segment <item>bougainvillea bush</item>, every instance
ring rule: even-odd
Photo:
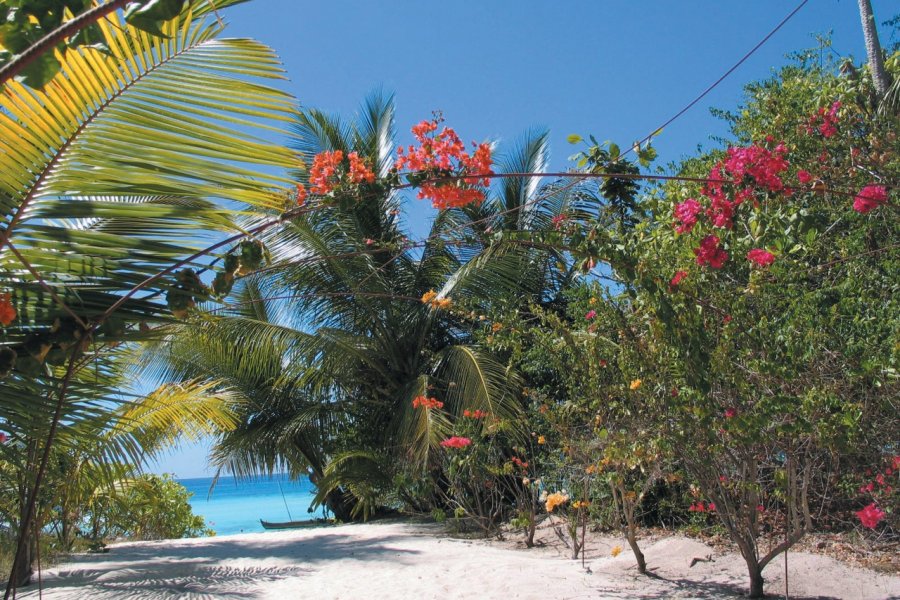
[[[642,348],[646,368],[643,386],[653,386],[658,427],[700,490],[697,506],[711,506],[747,561],[753,596],[762,594],[762,569],[814,527],[813,516],[823,507],[843,509],[864,528],[879,527],[896,508],[882,505],[866,484],[855,498],[835,498],[834,486],[841,477],[896,452],[897,342],[900,325],[896,288],[900,255],[898,248],[897,191],[900,172],[896,140],[897,116],[879,109],[867,94],[866,82],[814,69],[792,67],[768,81],[748,87],[748,102],[739,115],[728,115],[736,138],[724,148],[687,161],[673,174],[681,179],[655,188],[640,204],[647,217],[628,229],[593,228],[583,237],[596,239],[613,273],[631,300],[630,309],[645,320]],[[775,529],[763,544],[759,516],[765,511]],[[597,251],[581,243],[585,256]]]

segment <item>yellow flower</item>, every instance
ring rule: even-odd
[[[537,439],[537,443],[540,445],[542,445],[546,443],[546,439],[544,435],[539,435]]]
[[[594,297],[591,297],[589,300],[589,304],[591,305],[595,305],[597,301],[598,300]]]
[[[611,549],[610,553],[612,557],[615,557],[619,555],[622,551],[622,547],[618,545],[616,545]]]
[[[636,390],[640,388],[642,384],[642,380],[640,379],[636,379],[631,382],[629,386],[631,390]]]
[[[552,512],[558,506],[565,504],[569,499],[568,495],[559,492],[555,492],[548,495],[545,503],[545,507],[548,512]]]
[[[586,508],[591,504],[587,501],[576,501],[572,503],[572,507],[575,509],[579,509]]]
[[[424,294],[421,299],[422,303],[427,304],[431,303],[437,296],[437,294],[434,290],[430,290]]]
[[[587,465],[586,472],[588,474],[594,474],[596,471],[596,465]]]
[[[499,331],[503,328],[503,325],[500,323],[493,323],[491,328],[493,333],[494,331],[495,333]]]

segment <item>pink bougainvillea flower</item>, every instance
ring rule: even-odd
[[[567,214],[563,213],[553,217],[551,220],[551,222],[556,230],[561,229],[562,225],[566,222],[568,218]]]
[[[707,508],[707,510],[711,512],[715,512],[716,511],[716,507],[715,503],[711,502],[709,502]]]
[[[728,259],[728,255],[719,245],[720,241],[718,237],[714,235],[707,235],[701,242],[700,247],[693,250],[696,256],[696,263],[701,266],[707,265],[715,269],[721,268]]]
[[[472,444],[471,439],[464,437],[457,436],[453,436],[446,439],[441,442],[440,445],[445,448],[451,448],[462,449]]]
[[[597,315],[596,311],[592,309],[585,314],[585,319],[589,320],[594,319]]]
[[[5,444],[8,439],[7,435],[4,433],[0,432],[0,444]]]
[[[804,170],[798,170],[797,177],[801,184],[805,184],[812,180],[812,176],[808,171]]]
[[[855,513],[863,526],[870,529],[874,529],[884,518],[885,514],[875,503],[871,503],[859,511]]]
[[[675,217],[680,223],[676,229],[678,234],[689,232],[692,230],[697,221],[697,216],[701,211],[701,206],[695,199],[691,198],[686,200],[682,203],[677,204],[674,210]]]
[[[679,270],[675,274],[672,278],[669,283],[669,288],[672,292],[688,275],[687,271]]]
[[[747,254],[747,259],[758,266],[765,267],[775,263],[775,255],[765,250],[758,248],[753,248]]]
[[[883,204],[887,203],[887,194],[885,186],[870,184],[863,188],[855,198],[853,205],[853,209],[860,213],[865,214],[873,210]]]
[[[725,314],[722,320],[723,324],[727,324],[726,325],[732,321],[733,319],[733,317],[729,314]]]
[[[734,408],[727,408],[724,413],[725,417],[728,419],[734,418],[736,416],[737,412]]]

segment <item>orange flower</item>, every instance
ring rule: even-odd
[[[428,409],[439,409],[443,408],[444,404],[440,401],[433,397],[428,398],[423,395],[415,397],[412,404],[413,408],[418,408],[420,407]]]
[[[324,151],[316,155],[310,171],[309,182],[314,185],[312,192],[316,194],[324,195],[329,193],[334,188],[334,184],[331,180],[337,173],[337,169],[343,161],[344,156],[341,150],[334,151]]]
[[[437,293],[433,290],[430,290],[424,294],[421,298],[422,303],[426,304],[430,304],[437,297]]]
[[[615,557],[622,553],[622,547],[618,545],[617,545],[612,548],[611,547],[610,553],[612,557]]]
[[[500,331],[503,327],[504,326],[500,323],[493,323],[491,328],[493,333]]]
[[[636,390],[640,388],[642,384],[642,380],[640,379],[636,379],[631,382],[629,386],[630,390]]]
[[[548,495],[545,503],[545,507],[548,512],[553,512],[555,508],[562,505],[569,501],[569,496],[560,492],[555,492]]]
[[[0,324],[7,326],[15,320],[17,313],[11,302],[11,293],[4,293],[0,295]]]
[[[302,206],[304,203],[308,195],[306,188],[301,184],[297,184],[296,195],[296,202],[298,206]]]
[[[537,443],[540,445],[542,445],[546,443],[546,439],[544,435],[539,435],[537,439]]]
[[[350,164],[349,175],[351,183],[363,183],[361,182],[373,183],[376,177],[372,170],[368,168],[363,159],[360,158],[356,152],[349,152],[348,157]]]
[[[442,298],[433,300],[431,304],[436,308],[445,310],[449,309],[452,305],[452,301],[448,298]]]

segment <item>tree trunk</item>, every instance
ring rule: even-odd
[[[647,572],[645,557],[644,556],[638,545],[634,530],[630,525],[626,529],[626,537],[637,562],[637,566],[639,574],[646,574]]]
[[[13,576],[14,587],[18,588],[29,585],[34,571],[33,565],[35,557],[35,542],[31,527],[25,535],[25,540],[22,551],[16,564],[16,569]]]
[[[327,494],[324,501],[325,506],[334,514],[335,519],[342,522],[349,522],[353,520],[352,515],[352,507],[350,503],[347,499],[347,495],[343,491],[335,490]]]
[[[749,598],[760,598],[764,597],[764,581],[759,563],[755,557],[745,556],[745,561],[747,565],[750,583],[749,594]]]
[[[871,5],[870,0],[858,0],[860,14],[868,60],[874,86],[879,100],[885,96],[889,86],[888,76],[885,70],[883,55],[877,31],[875,19]]]

